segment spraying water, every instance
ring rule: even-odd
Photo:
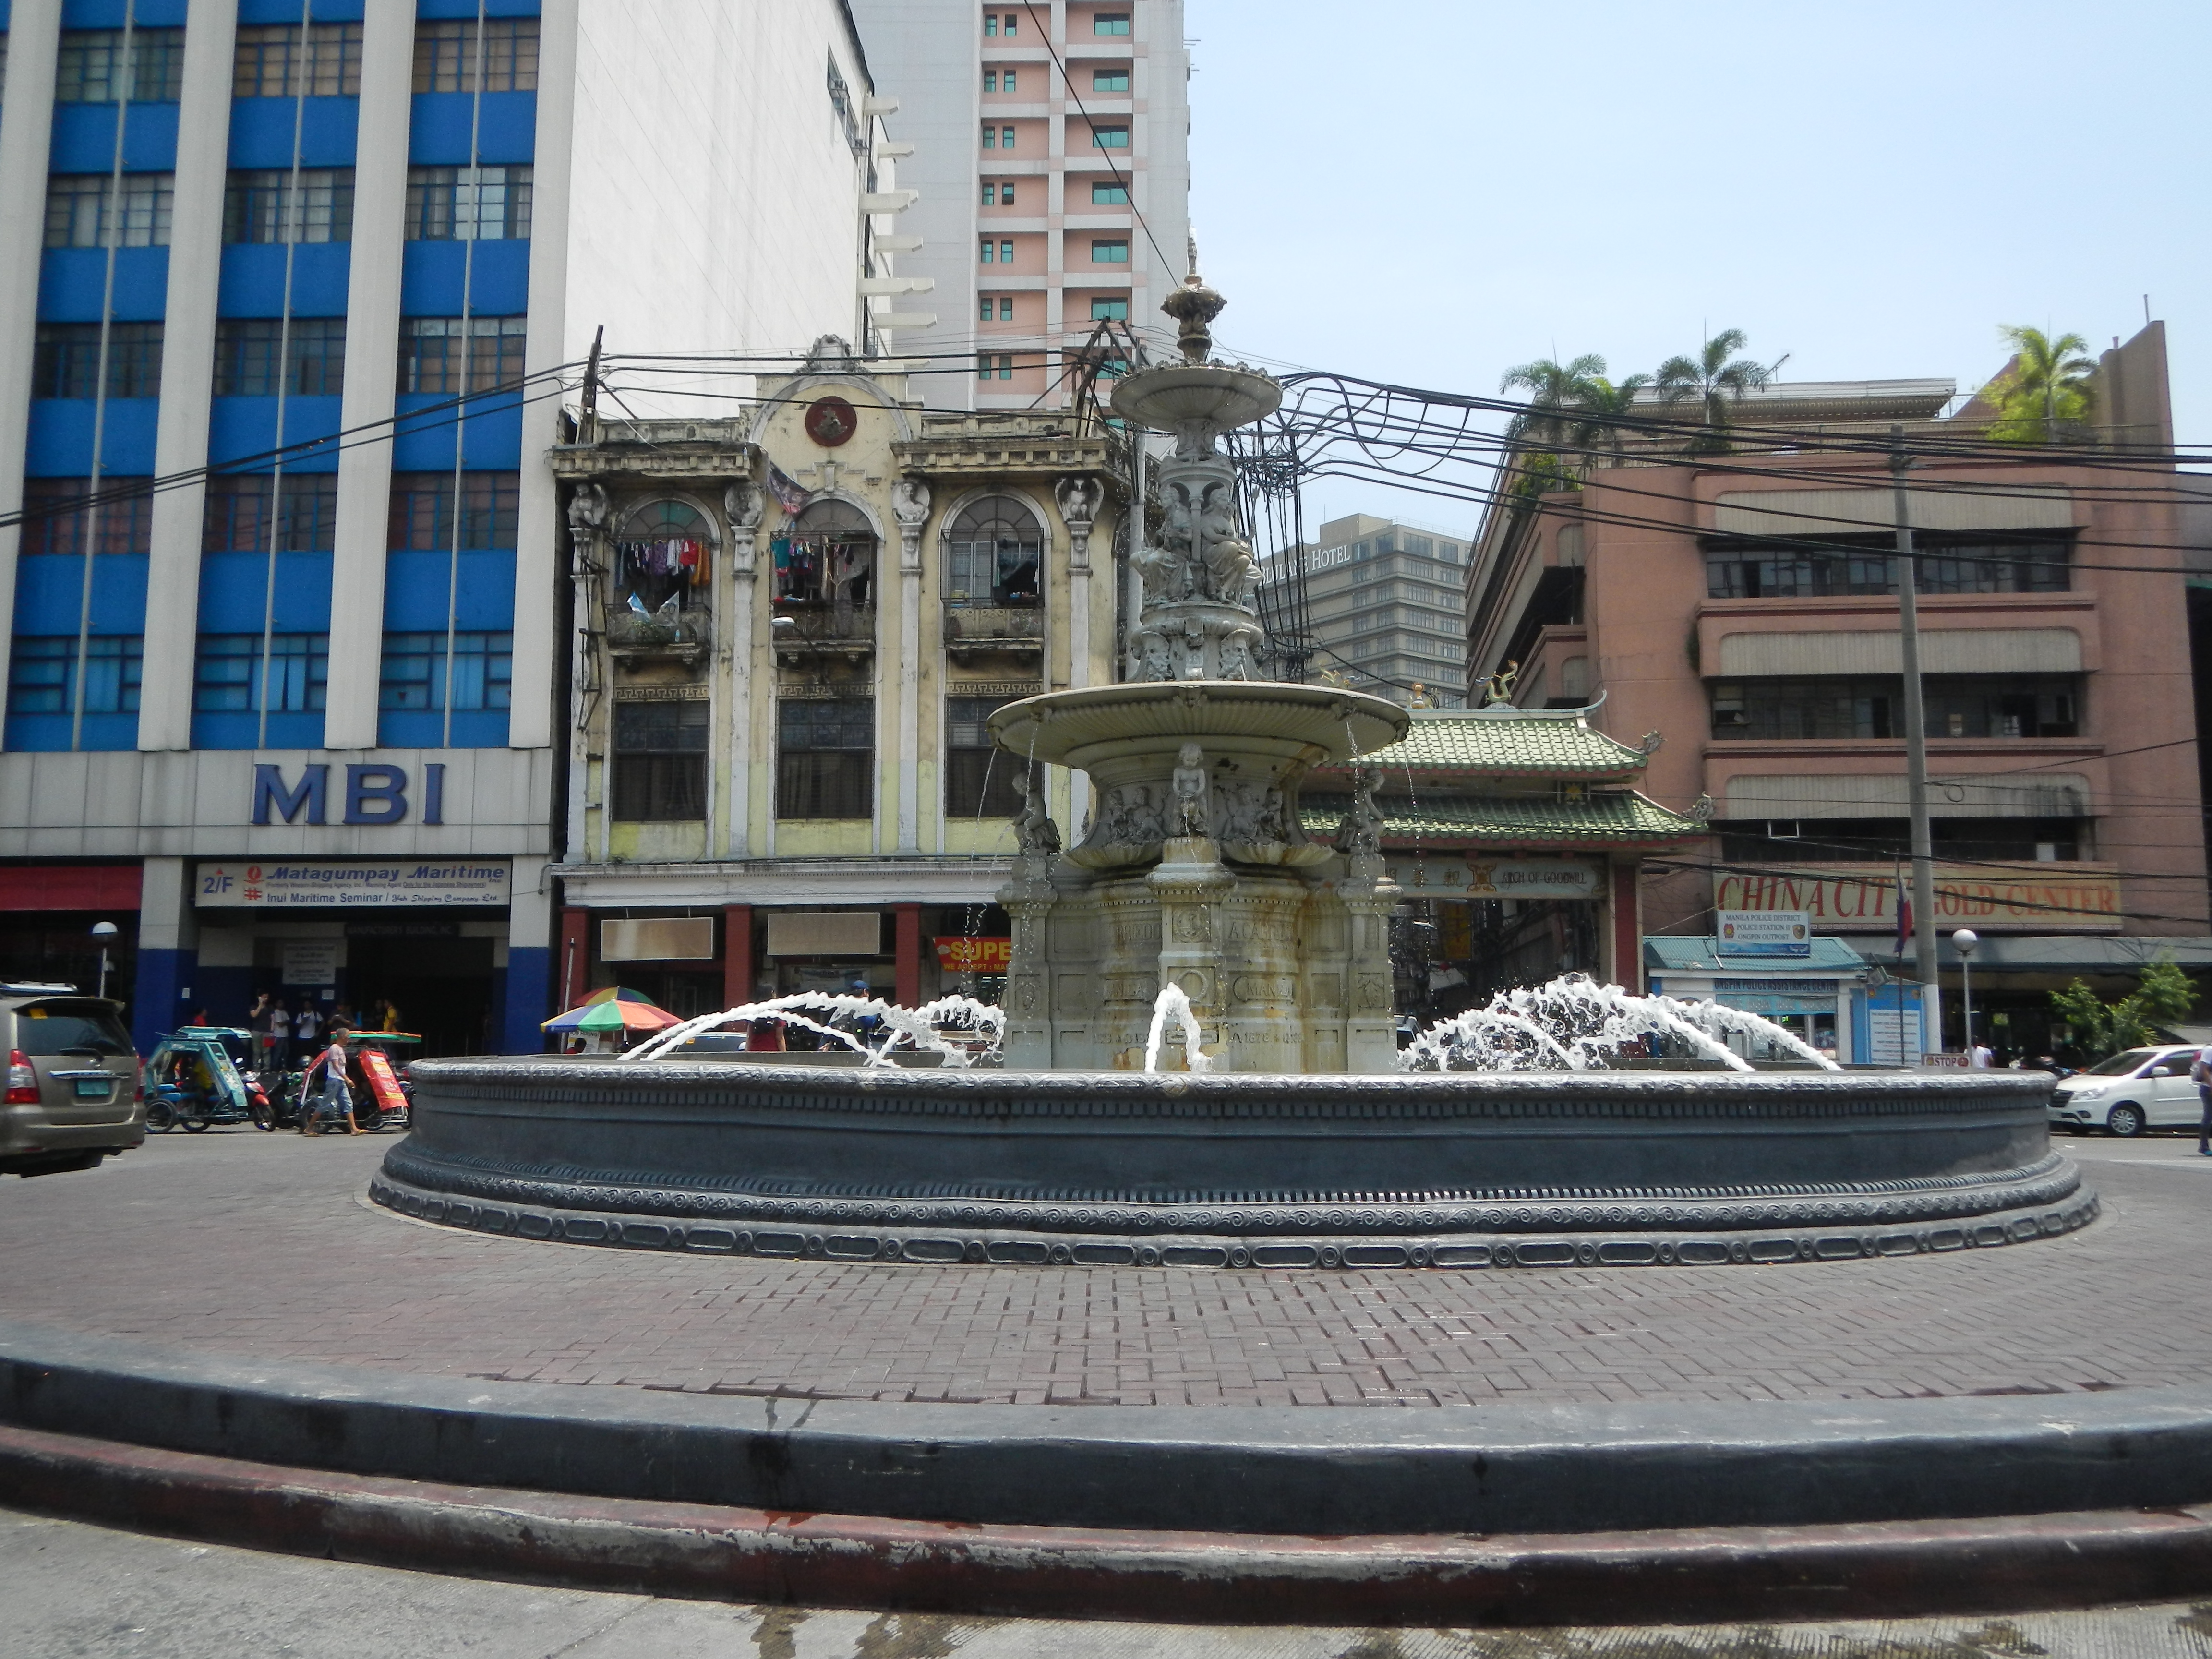
[[[869,1066],[891,1065],[891,1054],[902,1043],[916,1051],[938,1053],[947,1067],[959,1068],[996,1059],[1000,1052],[1006,1020],[1003,1010],[967,997],[950,994],[915,1010],[878,999],[818,993],[803,993],[738,1006],[688,1020],[659,1033],[622,1057],[628,1062],[665,1057],[695,1036],[729,1024],[749,1024],[767,1018],[830,1039],[864,1057]],[[988,1039],[980,1054],[940,1034],[947,1027],[976,1032]],[[869,1021],[882,1040],[872,1047],[857,1026]]]
[[[1542,987],[1503,990],[1485,1008],[1473,1009],[1425,1029],[1399,1056],[1400,1069],[1507,1071],[1604,1069],[1628,1048],[1653,1036],[1686,1047],[1694,1056],[1741,1073],[1755,1069],[1721,1038],[1730,1032],[1768,1045],[1832,1071],[1842,1068],[1773,1022],[1711,1002],[1686,1002],[1662,995],[1642,996],[1571,973]]]
[[[1200,1051],[1201,1030],[1187,994],[1178,986],[1170,983],[1161,990],[1156,1000],[1147,1040],[1144,1071],[1148,1073],[1157,1073],[1169,1020],[1172,1018],[1176,1021],[1182,1035],[1188,1070],[1193,1073],[1210,1072],[1212,1068],[1211,1058]]]

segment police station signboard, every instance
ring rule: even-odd
[[[1724,957],[1751,957],[1808,960],[1811,954],[1811,929],[1808,915],[1802,911],[1771,911],[1721,910],[1717,913],[1717,954]]]
[[[204,908],[505,906],[509,902],[510,863],[503,859],[430,860],[407,858],[386,860],[246,860],[199,863],[194,886],[196,904]]]

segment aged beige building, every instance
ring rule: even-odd
[[[680,1013],[734,1005],[766,983],[781,993],[847,985],[856,977],[909,1005],[968,982],[990,993],[1008,928],[992,897],[1009,872],[1019,763],[992,752],[984,720],[1022,696],[1111,681],[1117,625],[1114,546],[1127,495],[1119,439],[1093,421],[1066,412],[927,413],[901,376],[869,374],[840,340],[824,339],[795,376],[761,381],[757,402],[730,418],[631,422],[585,416],[550,457],[566,499],[572,554],[568,746],[557,993],[564,1004],[598,983],[635,985]],[[1039,767],[1051,814],[1079,825],[1089,810],[1079,775]]]

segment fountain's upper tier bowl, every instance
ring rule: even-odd
[[[1270,377],[1259,372],[1218,364],[1181,364],[1140,371],[1116,382],[1110,401],[1116,414],[1148,428],[1172,432],[1189,422],[1202,422],[1220,431],[1261,419],[1280,405],[1282,388]]]
[[[1407,712],[1383,698],[1330,687],[1255,681],[1188,681],[1121,684],[1049,693],[1008,704],[988,717],[998,745],[1013,754],[1109,776],[1145,757],[1175,751],[1184,743],[1198,742],[1212,763],[1237,753],[1307,765],[1339,762],[1401,739],[1411,724]]]

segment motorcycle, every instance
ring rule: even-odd
[[[352,1048],[347,1076],[355,1123],[367,1133],[409,1127],[411,1122],[411,1089],[404,1066],[394,1066],[392,1049],[422,1042],[420,1036],[407,1033],[356,1032],[348,1040]],[[337,1109],[319,1079],[310,1086],[303,1072],[285,1074],[274,1103],[274,1121],[284,1127],[301,1127],[303,1112],[309,1133],[343,1126],[346,1114]]]
[[[201,1133],[212,1125],[251,1121],[264,1131],[276,1127],[275,1109],[257,1073],[240,1069],[231,1044],[250,1045],[252,1033],[231,1028],[192,1026],[181,1028],[161,1039],[146,1066],[146,1128],[159,1134],[181,1126],[188,1133]]]

